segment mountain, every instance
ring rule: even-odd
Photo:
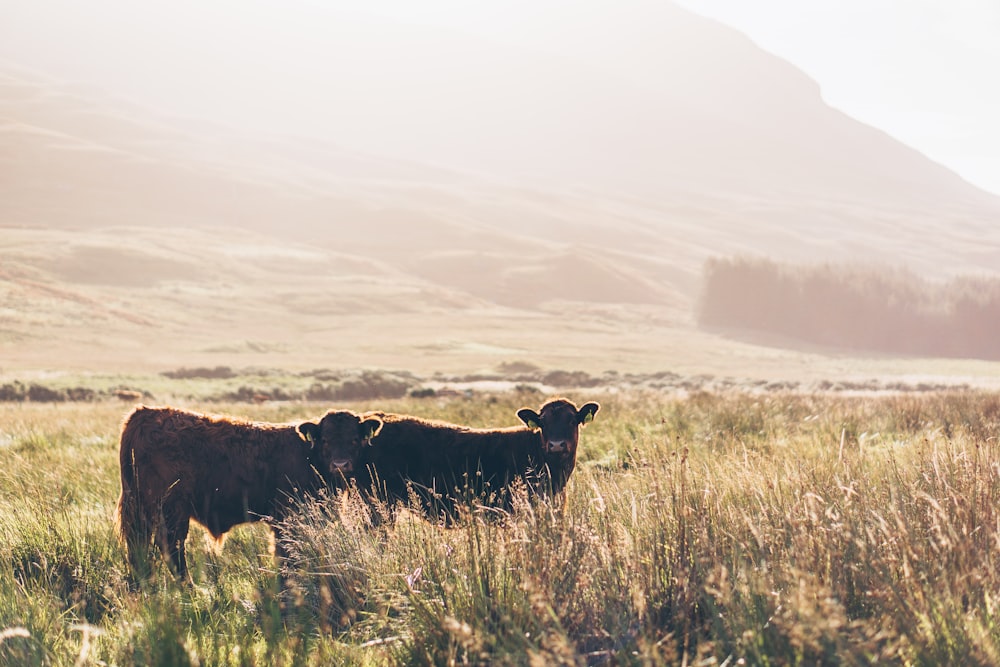
[[[315,341],[364,317],[432,317],[397,327],[434,350],[442,335],[431,326],[447,313],[457,340],[484,335],[481,321],[513,324],[504,345],[513,346],[527,330],[622,332],[620,327],[688,327],[707,257],[762,254],[783,262],[864,261],[906,267],[928,278],[994,271],[1000,257],[1000,200],[897,141],[826,106],[814,81],[734,31],[665,2],[485,4],[491,24],[459,28],[386,18],[380,1],[364,12],[339,4],[250,2],[241,13],[189,2],[143,6],[104,0],[115,20],[105,25],[78,4],[47,1],[22,5],[0,25],[0,190],[0,288],[0,340],[22,344],[59,330],[69,342],[78,324],[114,349],[168,334],[196,350],[218,349],[219,337]],[[447,5],[459,20],[467,5]]]
[[[758,49],[742,34],[661,0],[573,3],[557,0],[534,3],[478,3],[474,10],[446,0],[423,3],[421,12],[475,16],[492,7],[498,27],[488,30],[465,22],[462,28],[406,21],[386,15],[393,3],[375,0],[366,11],[349,2],[249,2],[238,11],[189,1],[136,5],[118,0],[102,0],[103,13],[60,0],[44,0],[20,8],[0,24],[0,55],[67,80],[87,80],[173,115],[208,116],[258,133],[264,130],[331,141],[350,150],[454,168],[503,180],[553,187],[577,187],[659,200],[692,191],[774,197],[817,196],[896,206],[930,202],[982,202],[981,196],[954,175],[880,133],[825,106],[816,84],[790,65]]]

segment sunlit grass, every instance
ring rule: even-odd
[[[306,506],[290,521],[288,590],[279,592],[264,525],[237,527],[219,554],[211,551],[193,530],[190,545],[194,587],[179,586],[160,563],[151,582],[139,588],[131,583],[110,523],[118,492],[117,434],[127,406],[108,402],[57,405],[0,404],[0,658],[0,664],[75,664],[82,659],[110,664],[732,664],[995,664],[1000,661],[996,552],[1000,545],[1000,449],[1000,402],[992,393],[850,396],[697,393],[681,399],[648,391],[594,396],[603,405],[597,419],[582,431],[583,449],[563,506],[523,501],[510,517],[485,516],[473,511],[449,529],[405,512],[393,520],[349,495]],[[537,394],[503,395],[446,401],[409,398],[349,405],[357,410],[375,407],[478,425],[514,425],[516,408],[541,401]],[[262,405],[210,403],[202,408],[276,422],[316,417],[331,405],[271,402]]]

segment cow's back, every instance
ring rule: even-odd
[[[276,502],[313,488],[300,489],[294,482],[312,487],[308,482],[314,476],[307,458],[307,449],[292,426],[265,424],[203,415],[170,408],[142,408],[133,412],[123,429],[121,457],[129,457],[136,490],[148,502],[182,508],[217,537],[237,524],[274,514]]]
[[[369,413],[383,421],[382,428],[366,452],[357,480],[360,489],[393,499],[406,499],[409,487],[425,494],[429,492],[455,497],[504,490],[513,478],[530,473],[537,463],[540,453],[540,442],[537,434],[525,428],[495,429],[474,429],[462,426],[389,413]]]

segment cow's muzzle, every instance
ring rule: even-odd
[[[566,440],[550,440],[545,443],[545,452],[551,454],[565,454],[569,452],[570,448],[570,442]]]
[[[330,470],[334,473],[341,473],[343,474],[353,472],[353,461],[347,459],[345,460],[335,460],[330,462]]]

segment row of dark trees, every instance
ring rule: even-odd
[[[703,290],[698,307],[698,322],[702,327],[767,334],[819,346],[902,355],[976,358],[1000,361],[1000,279],[987,277],[962,277],[943,283],[930,282],[908,271],[832,265],[792,266],[759,258],[711,259],[705,265]]]

